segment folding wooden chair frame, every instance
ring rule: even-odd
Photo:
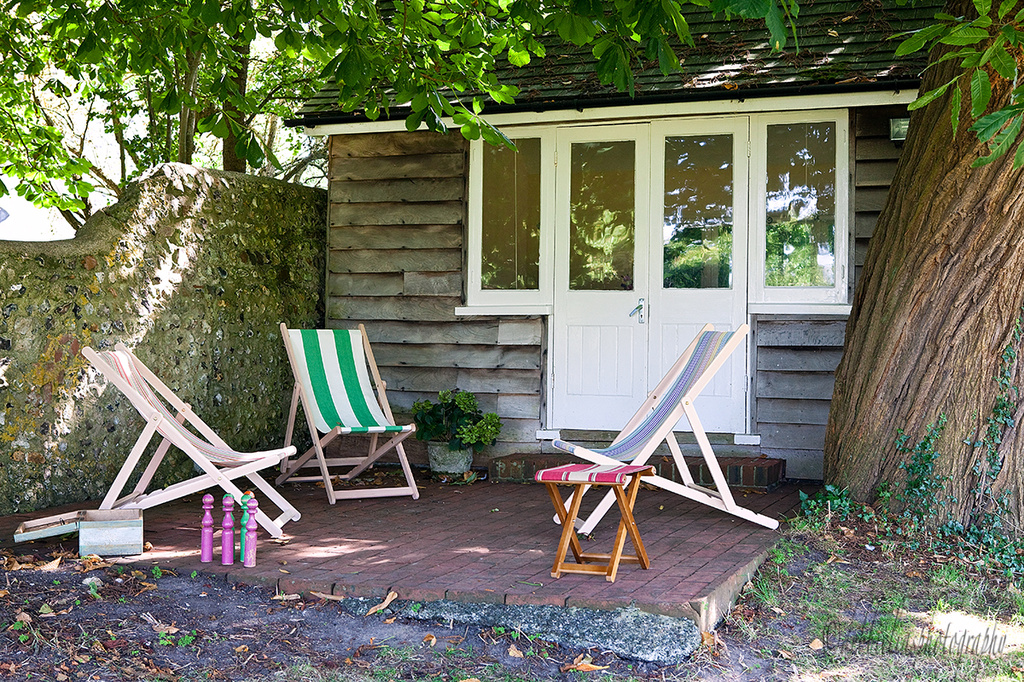
[[[402,442],[415,432],[415,426],[410,424],[382,444],[378,444],[381,434],[371,432],[368,452],[365,456],[327,458],[323,448],[340,435],[353,434],[352,428],[339,425],[326,432],[322,437],[313,417],[314,396],[309,395],[301,376],[296,353],[302,350],[295,348],[289,335],[290,329],[282,322],[280,328],[295,380],[285,438],[285,445],[292,443],[298,406],[301,402],[313,446],[295,460],[282,461],[282,473],[275,479],[278,486],[287,480],[298,481],[323,480],[330,505],[338,499],[354,499],[408,495],[418,500],[419,494]],[[396,451],[406,482],[405,486],[384,488],[378,487],[335,491],[329,467],[342,466],[353,467],[337,477],[342,480],[351,480],[371,466],[382,456],[392,449]],[[364,327],[361,323],[358,328],[365,359],[376,394],[376,402],[389,425],[396,425],[386,394],[386,384],[380,376]],[[320,472],[320,476],[296,476],[300,469],[308,464],[315,455]],[[315,330],[319,332],[334,334],[336,330]],[[348,334],[348,330],[337,330]]]
[[[98,370],[128,398],[147,423],[100,505],[99,509],[147,509],[203,490],[216,485],[240,502],[243,492],[234,481],[245,478],[283,512],[273,520],[262,507],[258,509],[256,521],[274,537],[281,537],[283,524],[301,518],[299,511],[257,473],[261,470],[279,465],[282,459],[295,454],[295,447],[252,453],[241,453],[231,448],[124,345],[119,342],[114,349],[120,356],[86,347],[82,352]],[[147,493],[147,489],[172,444],[183,451],[203,473],[187,480]],[[125,496],[119,497],[152,438],[159,434],[162,439],[132,492]],[[128,372],[146,385],[133,386],[122,372]],[[166,401],[177,414],[172,414],[159,398]],[[187,430],[186,425],[191,426],[199,435]]]
[[[778,528],[778,521],[740,506],[735,501],[694,406],[695,399],[744,340],[749,330],[748,324],[739,327],[717,353],[714,359],[681,397],[675,407],[652,433],[640,450],[636,451],[629,463],[638,465],[646,464],[663,440],[667,443],[674,463],[684,482],[679,483],[660,476],[647,477],[646,482],[700,503],[771,529]],[[674,385],[686,368],[705,333],[714,331],[713,324],[704,326],[618,435],[609,448],[631,435],[642,423],[651,411],[657,408],[662,398]],[[695,483],[672,430],[682,416],[686,417],[717,489],[711,490]],[[623,462],[586,448],[556,440],[553,445],[583,459],[598,464],[622,464]],[[590,533],[615,501],[610,491],[579,528],[580,532]]]
[[[650,562],[637,525],[632,513],[642,477],[654,475],[654,467],[648,468],[631,476],[628,485],[623,483],[587,483],[544,481],[545,485],[556,510],[559,521],[563,528],[551,575],[554,579],[565,573],[604,575],[608,582],[614,582],[620,561],[640,564],[643,569],[650,568]],[[583,552],[574,528],[585,490],[590,485],[610,487],[609,495],[617,501],[621,517],[611,553]],[[570,498],[563,502],[557,487],[561,484],[575,487]],[[633,545],[635,553],[631,555],[622,554],[627,534]],[[570,549],[575,559],[575,563],[567,562],[567,553]]]

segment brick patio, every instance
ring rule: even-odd
[[[421,499],[389,498],[339,502],[331,508],[322,489],[309,484],[287,485],[282,490],[304,516],[286,526],[286,543],[275,543],[261,530],[256,569],[219,564],[219,531],[215,563],[199,563],[199,523],[202,513],[199,497],[148,510],[144,514],[145,538],[154,549],[130,560],[185,572],[196,570],[247,583],[263,582],[286,592],[318,591],[338,595],[382,597],[394,589],[402,599],[550,605],[610,609],[634,604],[642,610],[695,620],[705,630],[717,623],[779,535],[771,531],[658,490],[641,490],[635,513],[652,563],[646,572],[634,564],[622,564],[614,584],[593,576],[566,575],[556,580],[549,576],[560,529],[552,521],[553,509],[543,485],[480,482],[467,486],[446,486],[421,480]],[[739,503],[775,518],[798,505],[797,486],[785,485],[769,494],[737,494]],[[56,544],[55,540],[14,545],[11,539],[16,525],[25,520],[72,509],[96,508],[87,503],[0,519],[0,547],[38,553],[40,544]],[[618,519],[614,509],[596,529],[592,551],[607,551]],[[64,543],[77,551],[77,538]]]

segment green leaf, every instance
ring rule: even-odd
[[[976,133],[980,141],[985,142],[989,140],[999,132],[1011,118],[1020,112],[1020,106],[1010,106],[996,111],[980,118],[971,126],[970,130]]]
[[[988,74],[984,69],[976,69],[972,75],[971,86],[972,114],[973,118],[977,118],[984,114],[991,98],[991,86]]]
[[[958,87],[953,89],[951,108],[951,123],[953,134],[955,135],[958,129],[962,104],[962,97],[960,88]]]
[[[1017,4],[1017,0],[1003,0],[1000,5],[997,16],[1001,21]]]
[[[781,51],[785,46],[787,38],[787,33],[786,26],[783,15],[778,6],[773,3],[765,18],[765,21],[770,33],[770,38],[771,46],[773,51]]]
[[[991,10],[991,0],[973,0],[973,3],[980,17],[988,15]]]
[[[991,63],[996,72],[1003,78],[1009,80],[1014,80],[1016,76],[1016,63],[1006,50],[1004,46],[1001,46],[997,49],[993,50],[991,57]]]
[[[908,106],[908,110],[912,111],[923,108],[939,97],[943,95],[946,91],[957,79],[954,79],[941,86],[922,95]]]
[[[939,40],[940,43],[951,45],[973,45],[988,38],[990,34],[986,30],[968,25],[961,25]]]
[[[1014,117],[1010,124],[997,135],[994,139],[990,154],[974,161],[971,167],[979,167],[988,164],[1004,155],[1018,138],[1024,116],[1019,115]]]
[[[508,51],[508,60],[510,64],[517,67],[521,67],[527,65],[530,61],[530,54],[528,50],[522,48],[510,47]]]
[[[1017,169],[1024,165],[1024,145],[1019,145],[1017,151],[1015,154],[1013,165],[1014,169]]]

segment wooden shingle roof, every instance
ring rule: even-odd
[[[635,93],[633,97],[599,81],[590,47],[559,46],[542,59],[534,57],[527,66],[516,68],[503,63],[496,72],[500,81],[521,88],[514,105],[487,104],[486,113],[521,110],[534,111],[637,104],[870,90],[917,89],[927,56],[924,52],[897,59],[894,53],[901,39],[895,35],[927,25],[943,5],[935,0],[923,0],[915,6],[900,7],[877,0],[815,0],[801,3],[798,24],[799,52],[794,49],[791,39],[786,52],[772,53],[763,22],[713,17],[711,13],[693,5],[685,14],[694,34],[695,47],[677,47],[683,71],[664,76],[656,62],[645,63],[635,75]],[[343,112],[337,102],[337,89],[328,85],[306,103],[287,124],[309,126],[365,120],[361,114]],[[404,118],[408,111],[401,106],[390,113],[391,118]]]

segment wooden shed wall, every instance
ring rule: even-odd
[[[753,414],[754,430],[761,435],[762,452],[769,456],[787,459],[787,475],[792,478],[821,478],[825,432],[834,382],[834,372],[842,355],[846,317],[774,315],[756,317],[754,327],[754,397]],[[852,235],[850,298],[864,262],[868,244],[889,191],[901,149],[900,145],[889,140],[889,119],[908,116],[905,106],[858,108],[851,111]]]
[[[542,318],[456,317],[453,310],[463,302],[465,198],[468,143],[460,136],[418,132],[332,136],[330,150],[328,258],[326,323],[331,328],[351,328],[364,323],[394,411],[407,414],[415,400],[435,399],[438,391],[454,387],[476,393],[484,410],[497,412],[505,425],[498,445],[486,451],[493,456],[539,447],[535,435],[540,425],[544,327]],[[408,448],[414,461],[421,460],[422,448],[415,442]]]

